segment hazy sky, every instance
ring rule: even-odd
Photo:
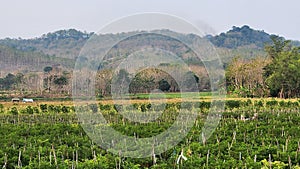
[[[253,28],[280,35],[290,39],[295,39],[300,40],[300,0],[118,0],[46,0],[0,0],[1,4],[0,9],[0,38],[10,37],[17,38],[19,37],[24,38],[38,37],[45,33],[52,32],[57,30],[73,28],[88,32],[97,31],[110,22],[124,16],[145,12],[160,12],[178,16],[196,25],[202,22],[206,23],[218,33],[229,30],[232,26],[241,26],[246,24]]]

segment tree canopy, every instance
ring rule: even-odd
[[[227,68],[226,75],[228,90],[237,94],[241,96],[248,97],[255,97],[270,96],[274,97],[287,98],[300,97],[300,48],[292,46],[290,41],[278,36],[271,36],[272,42],[271,44],[265,46],[265,50],[267,53],[267,57],[258,58],[247,61],[239,58],[234,58]]]
[[[271,96],[277,96],[281,98],[285,98],[298,97],[300,96],[299,91],[300,93],[300,58],[299,47],[291,47],[290,41],[277,37],[272,37],[273,44],[265,47],[268,55],[271,59],[271,63],[267,65],[264,69],[265,69],[265,74],[266,82],[270,90]]]

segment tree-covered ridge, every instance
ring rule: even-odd
[[[263,31],[255,30],[246,25],[245,26],[239,27],[233,26],[233,28],[227,32],[216,36],[212,36],[208,37],[213,44],[218,47],[223,47],[232,49],[244,46],[252,46],[252,48],[254,48],[263,49],[264,45],[268,43],[271,43],[270,34],[267,33]]]
[[[94,33],[83,32],[73,29],[66,30],[61,30],[50,33],[45,34],[40,37],[29,39],[12,39],[8,38],[0,40],[0,44],[16,49],[23,51],[32,51],[41,52],[49,55],[58,57],[74,59],[78,57],[80,51],[89,38],[96,34]],[[270,34],[263,31],[255,30],[246,25],[241,27],[234,27],[226,33],[222,33],[218,35],[214,36],[209,35],[205,37],[221,52],[219,52],[223,61],[228,62],[232,56],[223,51],[229,51],[235,55],[239,54],[245,58],[254,58],[253,53],[264,54],[263,49],[265,44],[271,43]],[[198,36],[193,34],[186,34],[170,31],[172,30],[163,29],[161,30],[155,30],[151,31],[158,34],[169,35],[172,37],[177,37],[179,41],[187,42],[191,42],[198,38]],[[120,40],[133,34],[136,34],[136,32],[121,32],[123,33],[109,34],[98,34],[97,36],[101,37],[103,42],[99,45],[105,47],[112,41],[120,39]],[[292,44],[297,46],[300,43],[297,41],[293,41]],[[248,50],[251,49],[251,52]]]
[[[83,46],[91,36],[96,34],[92,33],[83,32],[73,29],[66,30],[61,30],[51,33],[44,34],[40,37],[31,39],[12,39],[8,38],[0,40],[0,44],[24,51],[41,51],[47,54],[65,58],[76,58],[80,51]],[[237,27],[234,26],[233,29],[219,35],[213,36],[210,35],[206,36],[216,47],[231,49],[243,48],[244,47],[256,49],[263,49],[264,45],[271,42],[270,34],[250,28],[249,26]],[[153,33],[168,35],[175,35],[179,40],[187,42],[194,40],[198,36],[191,34],[184,34],[175,32],[168,30],[164,29],[162,30],[154,30]],[[128,33],[106,34],[99,34],[104,41],[108,41],[118,39],[122,39],[122,37],[127,37],[136,32],[126,32]],[[102,45],[104,46],[108,43],[104,43]],[[294,44],[297,44],[296,40]]]
[[[65,58],[61,58],[49,55],[42,52],[34,51],[24,51],[20,50],[10,47],[4,45],[0,45],[0,64],[1,68],[0,72],[2,73],[6,73],[7,72],[12,73],[16,71],[26,72],[31,71],[42,71],[43,68],[48,65],[52,65],[59,64],[64,67],[67,68],[72,68],[74,65],[74,61],[70,59]]]
[[[70,29],[66,30],[61,30],[50,33],[45,34],[40,37],[31,39],[12,39],[8,38],[0,40],[0,44],[2,44],[13,48],[18,50],[27,51],[39,51],[49,55],[53,55],[59,57],[66,58],[70,58],[74,59],[74,57],[78,56],[80,50],[86,42],[93,34],[94,33],[89,33],[83,32],[73,29]]]
[[[208,57],[203,60],[198,58],[188,46],[185,46],[183,42],[190,43],[202,40],[206,40],[194,34],[184,34],[167,30],[154,30],[150,32],[141,31],[133,32],[127,32],[112,34],[97,34],[82,32],[73,29],[69,29],[46,34],[38,38],[30,39],[6,39],[0,40],[0,78],[2,78],[2,89],[32,92],[45,93],[45,89],[49,94],[58,93],[70,93],[70,84],[64,82],[73,80],[70,75],[61,76],[65,73],[70,74],[73,70],[76,60],[81,64],[83,68],[87,68],[86,72],[98,69],[99,80],[97,84],[97,88],[99,96],[103,96],[110,95],[110,84],[114,76],[111,69],[120,63],[126,58],[140,48],[147,49],[135,54],[138,56],[126,64],[126,71],[124,75],[128,74],[128,78],[133,81],[131,93],[147,92],[161,86],[163,90],[165,85],[168,89],[168,93],[177,91],[177,85],[167,76],[163,73],[150,70],[144,71],[148,76],[135,76],[132,69],[133,65],[142,65],[159,61],[164,57],[167,60],[159,65],[163,67],[171,68],[177,64],[169,61],[170,59],[167,53],[161,51],[170,51],[183,60],[189,67],[193,67],[190,73],[195,75],[200,91],[209,91],[209,80],[207,73],[203,64],[216,61]],[[290,97],[298,96],[299,86],[299,63],[298,65],[299,53],[295,46],[300,42],[296,41],[287,41],[281,36],[275,42],[272,36],[262,31],[254,30],[248,26],[244,26],[240,28],[236,27],[226,33],[215,36],[205,36],[216,46],[216,50],[224,64],[224,66],[227,70],[226,74],[228,90],[241,96],[256,97],[267,96]],[[92,44],[91,40],[95,40],[95,45],[90,45],[90,48],[85,48],[88,52],[84,55],[78,55],[84,44],[88,43]],[[58,66],[60,71],[55,71],[50,74],[43,72],[44,68],[49,66],[54,68]],[[11,81],[9,77],[16,76],[19,74],[24,75],[23,81]],[[283,50],[279,50],[278,44],[276,48],[276,43],[287,43]],[[106,54],[101,65],[96,58],[105,53]],[[112,45],[114,45],[109,51],[105,51]],[[10,85],[4,85],[8,81]],[[59,72],[59,76],[54,75]],[[117,44],[112,43],[120,41]]]
[[[68,92],[69,90],[69,86],[67,82],[70,78],[70,71],[74,66],[74,60],[65,58],[61,58],[53,56],[48,55],[41,52],[33,51],[25,51],[19,50],[6,46],[0,45],[0,91],[5,91],[8,93],[16,93],[20,96],[30,94],[28,93],[36,94],[45,95],[45,90],[50,90],[51,86],[53,91],[51,94],[55,91],[55,93]],[[49,73],[44,71],[45,68],[49,67],[53,68],[53,71]],[[48,79],[52,79],[50,83],[46,83]],[[0,98],[5,98],[6,96],[1,94]]]

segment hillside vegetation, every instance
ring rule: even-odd
[[[179,41],[188,42],[192,42],[201,38],[193,34],[182,34],[166,30],[155,30],[151,32],[155,35],[150,37],[144,36],[138,40],[130,39],[113,47],[105,56],[104,61],[100,65],[97,59],[98,55],[104,54],[105,50],[112,42],[121,40],[132,35],[138,34],[140,32],[133,32],[113,34],[99,34],[83,32],[72,29],[67,30],[61,30],[43,35],[41,37],[30,39],[12,39],[8,38],[0,40],[0,84],[1,90],[16,91],[21,91],[21,93],[45,95],[45,93],[63,95],[70,93],[71,88],[72,74],[76,60],[80,63],[82,67],[87,67],[84,63],[88,63],[88,69],[99,69],[98,73],[99,79],[97,84],[99,97],[110,95],[110,84],[113,77],[113,72],[110,68],[115,67],[120,61],[128,56],[136,48],[145,46],[157,46],[165,50],[176,51],[175,54],[182,58],[191,68],[190,74],[194,76],[199,86],[199,91],[209,91],[209,79],[206,71],[204,65],[208,60],[203,61],[196,57],[191,50],[181,45],[174,39],[163,38],[156,35],[176,35]],[[249,70],[259,75],[264,74],[264,67],[270,63],[269,59],[269,51],[265,50],[265,46],[270,46],[275,42],[270,38],[274,36],[262,31],[255,30],[246,25],[241,27],[234,27],[227,32],[214,36],[209,35],[204,37],[212,43],[224,64],[224,68],[229,69],[233,62],[238,58],[245,63],[251,62],[255,59],[262,59],[256,63],[265,63],[260,65],[255,71]],[[162,73],[151,70],[144,70],[140,75],[136,76],[129,72],[124,72],[128,80],[133,79],[134,84],[145,85],[148,83],[148,87],[143,87],[143,90],[133,87],[131,92],[147,92],[164,84],[164,89],[171,92],[178,91],[178,86],[171,79]],[[81,50],[91,37],[97,37],[93,39],[102,39],[97,44],[97,53],[89,53],[89,57],[80,55]],[[271,92],[264,92],[269,88],[270,84],[256,91],[261,94],[257,95],[254,91],[246,91],[246,96],[266,96],[271,95],[276,96],[280,87],[274,87]],[[245,80],[241,80],[241,84],[235,82],[236,86],[232,85],[230,81],[228,83],[229,87],[231,86],[236,89],[229,88],[237,93],[245,93]],[[261,78],[256,81],[254,85],[262,86],[265,82],[265,76],[257,76]],[[162,63],[159,68],[176,66],[176,63]],[[19,80],[11,80],[8,84],[7,79],[14,76],[19,77]],[[290,41],[291,46],[299,45],[299,41]],[[164,54],[144,55],[151,60],[154,55],[164,55]],[[227,77],[227,80],[239,78],[238,76]],[[51,71],[45,71],[45,67],[51,67]],[[147,76],[140,76],[143,74],[147,74]],[[244,90],[240,92],[238,90]]]

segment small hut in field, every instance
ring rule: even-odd
[[[11,100],[13,103],[20,102],[20,99],[18,98],[12,98],[12,100]]]

